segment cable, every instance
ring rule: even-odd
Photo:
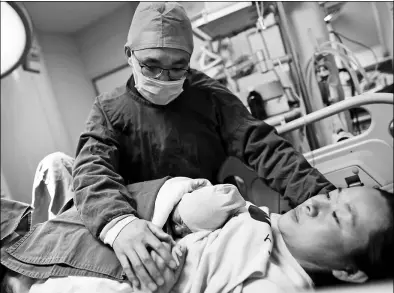
[[[301,114],[304,118],[306,116],[305,107],[304,103],[302,99],[297,93],[291,84],[289,88],[291,93],[296,100],[298,100],[300,111],[301,109]],[[304,125],[299,131],[300,138],[301,144],[304,143],[305,145],[306,133],[306,124],[304,124]],[[279,60],[281,59],[277,59],[279,64],[280,71],[282,72],[283,76],[287,75],[286,74],[281,61]],[[307,141],[309,149],[311,148],[308,141]],[[301,147],[302,149],[302,144]]]
[[[333,34],[336,39],[338,39],[338,40],[342,45],[343,43],[343,42],[340,36],[336,34]],[[345,53],[344,51],[345,55],[349,54],[345,51]]]
[[[342,53],[332,49],[331,50],[327,49],[325,49],[319,52],[320,53],[327,53],[329,54],[338,56],[341,60],[345,66],[352,78],[355,84],[356,90],[358,94],[361,94],[362,92],[357,76],[354,71],[350,64],[347,63],[346,56]]]
[[[355,112],[355,116],[356,124],[358,130],[358,134],[361,134],[362,130],[361,129],[360,123],[358,118],[358,114],[359,113]]]
[[[360,42],[350,38],[336,31],[330,31],[333,33],[338,37],[344,38],[350,42],[357,44],[369,50],[373,55],[376,62],[378,62],[378,59],[375,52],[374,52],[372,48]]]
[[[310,162],[311,166],[314,168],[316,166],[314,154],[314,150],[311,149],[310,151],[312,162]],[[306,125],[308,124],[306,119],[305,116],[302,117],[304,121],[304,128],[306,131]]]
[[[352,57],[354,62],[358,68],[360,72],[361,73],[368,84],[370,83],[370,81],[365,70],[361,65],[358,59],[353,52],[348,47],[341,43],[334,41],[327,41],[329,42],[325,42],[320,46],[322,47],[330,45],[329,49],[331,49],[336,50],[331,47],[332,44],[336,45],[340,47],[351,57]]]
[[[375,70],[373,71],[377,71],[379,67],[378,59],[376,54],[371,47],[368,46],[360,42],[350,38],[336,31],[332,30],[329,32],[331,32],[338,37],[344,38],[344,39],[348,40],[348,41],[363,47],[369,50],[372,54],[375,60]]]
[[[336,56],[338,56],[345,66],[354,82],[357,93],[360,94],[362,93],[360,85],[357,77],[353,69],[348,63],[346,59],[346,56],[342,53],[332,49],[327,49],[320,51],[319,54],[324,54],[324,53]],[[312,68],[310,68],[310,64],[315,64],[315,55],[313,55],[311,59],[308,61],[306,71],[306,77],[308,80],[310,84],[311,81],[311,77],[308,77]]]
[[[294,98],[299,101],[299,105],[298,107],[300,108],[302,117],[304,117],[306,116],[305,107],[304,103],[302,99],[297,93],[291,84],[290,82],[290,87],[288,87],[293,97]],[[303,144],[305,144],[305,140],[306,141],[308,148],[311,149],[311,148],[308,141],[306,137],[306,124],[304,124],[304,125],[299,131],[300,138],[301,144],[301,149],[303,148]],[[284,71],[283,65],[279,58],[277,60],[279,64],[279,68],[284,78],[286,76],[285,69]]]
[[[288,88],[293,96],[293,98],[296,98],[300,104],[302,101],[302,100],[299,95],[298,95],[293,87],[291,82],[289,80],[289,85],[291,86],[287,87],[287,86],[283,88]],[[283,77],[284,78],[288,79],[287,75],[283,67],[283,65],[279,58],[277,60],[279,64],[279,67]]]
[[[262,30],[264,30],[266,27],[264,23],[264,16],[263,18],[264,14],[264,6],[262,2],[261,5],[261,9],[260,11],[259,5],[257,1],[255,1],[255,5],[257,10],[258,16],[258,22],[260,25]]]
[[[260,11],[259,5],[257,0],[256,2],[255,0],[255,4],[258,15],[258,17],[263,17],[263,13],[261,13],[261,9],[262,11],[263,9],[263,3]]]
[[[363,44],[334,31],[331,31],[339,42],[335,41],[329,41],[322,44],[317,44],[312,32],[308,31],[311,40],[315,45],[315,52],[307,62],[305,69],[305,75],[307,86],[307,91],[309,96],[313,96],[313,87],[315,83],[314,76],[316,80],[316,74],[314,69],[316,65],[316,57],[320,55],[328,54],[339,58],[343,65],[346,69],[350,76],[355,90],[358,94],[362,94],[361,86],[353,66],[358,70],[368,84],[370,84],[370,79],[365,70],[354,53],[342,42],[342,38],[346,39],[351,42],[355,43],[366,48],[371,51],[375,59],[375,73],[378,73],[378,68],[379,66],[377,57],[374,51],[369,47]],[[359,133],[361,133],[359,120],[356,113],[354,113],[355,123]],[[312,164],[315,165],[314,154],[312,150]],[[332,44],[335,44],[337,48],[333,48]],[[339,118],[340,122],[343,123],[343,121]]]
[[[346,59],[346,55],[333,49],[329,49],[328,51],[327,49],[319,52],[320,54],[324,54],[324,53],[338,56],[341,60],[349,73],[353,82],[358,93],[361,93],[361,91],[356,74],[348,63],[352,61],[347,58]],[[314,83],[313,82],[313,76],[315,76],[313,73],[314,64],[315,64],[316,55],[314,54],[309,60],[306,67],[307,91],[308,89],[310,96],[313,92],[312,87]],[[341,119],[339,120],[343,123]]]
[[[339,42],[343,44],[343,42],[340,36],[334,33],[334,31],[329,31],[333,33],[336,38],[337,38]]]

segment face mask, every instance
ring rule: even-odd
[[[179,80],[173,81],[162,81],[151,78],[144,76],[141,72],[141,68],[139,65],[137,60],[132,56],[130,58],[135,82],[135,86],[139,93],[146,99],[154,104],[161,105],[166,105],[178,97],[183,91],[183,84],[185,80],[185,77]]]

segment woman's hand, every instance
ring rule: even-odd
[[[177,263],[177,267],[174,271],[168,267],[162,257],[153,250],[150,252],[151,257],[158,269],[162,272],[164,280],[164,284],[158,287],[155,293],[169,293],[177,282],[179,278],[185,262],[187,250],[179,245],[175,245],[172,249],[172,253],[174,260],[175,258]],[[139,289],[135,290],[136,293],[141,292],[139,293],[145,292],[143,293],[150,292],[143,284]],[[166,242],[161,243],[168,249],[171,249],[171,245]]]
[[[113,247],[114,251],[122,266],[128,278],[132,283],[134,288],[142,287],[146,288],[144,292],[154,292],[159,287],[163,285],[164,269],[164,265],[168,268],[176,269],[176,263],[171,254],[171,245],[175,243],[169,235],[165,233],[158,227],[148,221],[140,219],[136,219],[124,227],[118,235],[114,242]],[[154,261],[151,257],[152,252],[159,256],[162,261],[159,268]],[[149,251],[151,248],[151,254]]]

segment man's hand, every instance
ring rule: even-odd
[[[156,292],[157,293],[169,293],[174,286],[178,280],[184,264],[186,257],[186,253],[187,253],[186,249],[177,245],[172,248],[172,253],[177,262],[178,267],[175,271],[168,268],[165,263],[163,259],[154,251],[151,252],[152,259],[154,260],[159,269],[163,272],[164,280],[164,285],[160,286]],[[162,243],[166,246],[170,248],[167,243]]]
[[[163,274],[163,270],[159,268],[153,260],[148,248],[155,252],[162,259],[166,266],[174,270],[177,268],[175,261],[171,254],[171,250],[168,246],[164,245],[161,241],[167,242],[170,247],[176,245],[171,236],[165,233],[159,228],[146,220],[136,219],[124,227],[122,231],[118,235],[113,244],[113,249],[121,264],[128,278],[137,289],[141,281],[145,287],[154,292],[158,287],[164,284]]]

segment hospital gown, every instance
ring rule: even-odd
[[[288,142],[276,134],[274,128],[261,121],[254,119],[238,98],[218,82],[195,70],[191,70],[184,84],[184,91],[177,99],[165,106],[155,105],[142,98],[135,88],[133,77],[130,78],[127,84],[96,98],[86,126],[85,132],[80,136],[73,173],[73,185],[75,192],[75,202],[83,221],[92,234],[98,237],[104,226],[112,220],[126,214],[134,214],[135,210],[126,199],[128,192],[124,185],[171,176],[184,176],[192,178],[206,178],[217,184],[216,177],[220,167],[228,156],[235,156],[257,171],[258,175],[272,188],[289,199],[295,205],[301,203],[311,196],[335,188],[316,169],[312,168],[302,155],[296,152]]]

